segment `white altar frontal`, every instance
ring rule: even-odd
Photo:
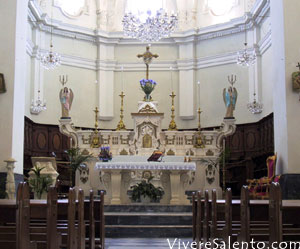
[[[220,199],[222,193],[219,178],[219,165],[210,162],[218,162],[222,147],[223,138],[235,133],[235,118],[225,118],[219,129],[199,131],[180,131],[174,130],[170,131],[161,129],[161,123],[164,115],[158,111],[156,102],[140,101],[138,105],[138,111],[131,114],[134,121],[134,130],[112,130],[98,131],[96,135],[100,142],[98,146],[91,145],[95,136],[94,130],[78,130],[73,127],[71,118],[60,119],[60,131],[72,139],[73,145],[94,155],[76,174],[76,186],[82,188],[87,195],[90,189],[97,190],[106,190],[105,204],[127,204],[132,203],[127,193],[131,186],[150,176],[154,177],[151,182],[156,186],[161,186],[165,192],[160,203],[173,205],[190,204],[185,191],[208,190],[216,189]],[[101,146],[109,146],[113,157],[112,162],[100,162],[98,156]],[[147,158],[157,149],[163,152],[164,156],[161,162],[147,162]],[[199,136],[201,141],[199,145]]]

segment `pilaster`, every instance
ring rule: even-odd
[[[4,74],[7,92],[0,95],[0,118],[1,116],[0,127],[1,140],[0,149],[0,171],[5,171],[5,165],[3,161],[8,158],[12,158],[16,159],[15,169],[15,173],[23,174],[23,168],[24,120],[25,90],[26,78],[26,41],[28,0],[12,0],[8,1],[0,1],[0,42],[0,53],[3,60],[0,64],[0,72]]]
[[[300,36],[296,35],[298,28],[298,24],[300,20],[300,14],[298,10],[300,9],[300,2],[296,0],[283,1],[283,0],[270,1],[271,9],[272,41],[273,59],[272,61],[274,70],[273,73],[273,87],[269,90],[273,92],[274,127],[275,151],[278,155],[277,166],[277,173],[300,173],[299,160],[299,147],[300,135],[299,131],[300,117],[300,105],[298,93],[292,91],[292,73],[299,70],[295,67],[300,60],[299,52]]]

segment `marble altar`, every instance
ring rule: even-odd
[[[142,180],[146,173],[154,176],[153,184],[160,186],[164,189],[165,194],[160,204],[188,204],[187,196],[185,195],[185,191],[197,190],[209,190],[216,189],[219,198],[221,197],[222,191],[220,187],[219,174],[219,166],[214,166],[208,163],[203,162],[203,159],[209,159],[215,162],[219,161],[219,155],[222,150],[222,144],[223,138],[234,133],[236,127],[234,118],[224,118],[222,123],[219,129],[201,131],[203,143],[202,147],[196,146],[196,139],[199,135],[199,131],[170,131],[162,130],[161,125],[164,114],[159,113],[156,102],[142,101],[138,103],[138,111],[131,114],[134,121],[134,130],[106,130],[97,132],[102,146],[109,146],[113,156],[113,161],[110,163],[99,163],[97,156],[101,148],[95,148],[91,147],[93,130],[80,130],[75,129],[72,123],[72,119],[60,119],[60,131],[64,134],[72,138],[73,145],[92,153],[95,157],[87,162],[81,170],[77,172],[76,181],[76,186],[84,189],[86,194],[91,189],[96,190],[106,190],[106,196],[105,200],[107,204],[127,204],[131,202],[127,194],[131,186]],[[156,148],[165,153],[164,162],[148,163],[146,160]],[[191,163],[184,163],[185,158]]]

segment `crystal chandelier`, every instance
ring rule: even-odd
[[[253,102],[247,104],[247,107],[249,111],[253,114],[260,114],[262,112],[263,108],[263,104],[260,103],[256,101],[256,94],[254,91],[253,97],[254,95]]]
[[[136,16],[130,12],[125,14],[122,21],[123,23],[123,28],[125,36],[138,39],[143,42],[153,42],[158,41],[163,38],[169,37],[172,32],[174,31],[178,24],[177,16],[173,14],[169,17],[167,13],[161,8],[156,13],[153,17],[150,10],[147,11],[147,15],[144,23],[139,16]]]
[[[45,54],[41,54],[40,57],[41,62],[44,68],[48,70],[54,69],[61,64],[61,56],[57,53],[52,51],[53,46],[51,41],[50,47],[50,51],[46,52]]]
[[[46,54],[41,53],[40,56],[40,60],[44,68],[48,70],[54,69],[60,65],[61,63],[61,57],[58,53],[54,52],[53,51],[52,35],[53,31],[52,18],[53,20],[53,2],[52,0],[51,13],[51,22],[50,41],[50,50],[45,53]]]
[[[247,49],[247,44],[246,42],[244,43],[245,47],[244,50],[238,52],[237,55],[237,64],[243,66],[247,66],[247,67],[255,64],[257,56],[256,55],[255,50],[251,51],[253,52],[248,52]]]
[[[32,115],[33,114],[38,115],[41,111],[46,110],[46,101],[42,101],[40,98],[40,90],[38,90],[38,97],[36,101],[32,100],[30,111]]]

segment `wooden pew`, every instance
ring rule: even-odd
[[[100,194],[100,205],[99,214],[100,218],[99,223],[100,229],[99,227],[100,233],[100,237],[99,235],[100,241],[100,245],[101,249],[104,249],[105,247],[105,225],[104,208],[104,191],[101,191]]]
[[[270,232],[269,240],[270,245],[274,242],[282,242],[283,238],[282,227],[282,204],[281,189],[279,183],[272,183],[270,187],[270,191],[269,196],[270,200],[269,201],[269,234]]]
[[[211,232],[211,236],[212,240],[216,238],[217,238],[217,193],[215,189],[213,189],[212,192],[211,213],[211,224],[210,228]],[[214,247],[214,244],[213,245]]]
[[[95,224],[94,216],[88,217],[95,212],[94,199],[93,194],[90,201],[84,201],[84,193],[80,189],[78,193],[78,202],[76,202],[75,195],[75,190],[70,190],[69,200],[57,200],[57,192],[56,188],[50,188],[47,198],[47,202],[44,200],[29,200],[29,190],[25,188],[25,193],[23,193],[23,185],[20,185],[17,197],[17,202],[10,200],[0,200],[0,248],[8,248],[12,249],[17,248],[15,244],[22,245],[22,249],[28,248],[33,249],[36,243],[39,249],[75,248],[81,249],[86,248],[85,229],[85,222],[91,224]],[[104,248],[105,237],[104,218],[104,193],[101,192],[100,201],[97,201],[97,209],[100,219],[98,219],[99,225],[99,240],[96,241],[98,248]],[[95,247],[95,235],[89,243]],[[29,241],[30,247],[24,247],[29,243],[18,240],[20,239]],[[85,208],[93,211],[84,213]],[[24,232],[29,237],[23,237]],[[4,240],[9,237],[10,241]],[[24,216],[25,219],[18,219]],[[21,209],[24,205],[25,209]],[[25,227],[24,220],[27,225]],[[78,214],[76,217],[76,210]],[[23,215],[25,213],[30,215]],[[37,243],[30,242],[37,241]]]
[[[194,191],[192,194],[192,215],[193,213],[192,220],[192,231],[193,241],[196,241],[196,219],[197,211],[196,213],[197,205],[196,198],[196,194]]]
[[[202,236],[202,208],[201,195],[201,191],[198,191],[197,194],[197,206],[195,218],[196,222],[196,242],[198,246],[200,245],[200,243]],[[199,249],[199,247],[198,248]]]
[[[61,235],[62,234],[58,233],[57,226],[57,207],[58,209],[57,201],[58,197],[57,188],[55,187],[50,187],[48,191],[47,198],[47,218],[46,216],[47,222],[47,249],[60,248],[62,242],[61,239]]]
[[[17,204],[16,223],[16,248],[19,249],[36,249],[37,247],[36,243],[30,241],[30,233],[29,229],[30,217],[30,193],[28,184],[23,182],[19,184],[17,191],[17,196],[16,200]]]
[[[247,186],[243,186],[241,190],[241,194],[240,213],[240,217],[241,225],[240,232],[238,235],[238,241],[241,242],[245,242],[249,243],[250,241],[250,203],[249,190]]]
[[[93,190],[90,190],[90,195],[89,218],[89,248],[91,249],[95,249],[95,226],[94,209],[94,194]]]
[[[216,200],[216,192],[212,191],[212,199],[209,211],[208,216],[205,206],[209,201],[203,200],[198,203],[199,198],[193,197],[193,231],[196,231],[194,241],[198,242],[200,241],[204,242],[207,241],[205,227],[207,222],[205,217],[210,217],[209,235],[209,241],[215,238],[220,239],[229,244],[228,237],[231,236],[231,244],[235,241],[244,242],[249,242],[252,238],[256,241],[267,241],[274,242],[299,240],[300,234],[300,219],[299,215],[300,205],[300,200],[281,200],[281,193],[279,183],[272,185],[272,193],[270,193],[270,200],[250,200],[247,186],[243,187],[241,191],[241,200],[231,200],[231,190],[226,191],[225,200]],[[199,234],[199,230],[204,232]]]
[[[203,225],[203,243],[205,243],[209,241],[209,220],[210,212],[209,201],[209,197],[208,190],[205,190],[204,195],[204,208]]]

